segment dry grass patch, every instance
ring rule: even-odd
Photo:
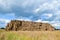
[[[4,32],[0,32],[1,36],[0,34],[0,40],[60,40],[60,31],[7,31],[9,32],[5,31]]]

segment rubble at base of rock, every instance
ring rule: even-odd
[[[11,22],[7,24],[6,29],[6,31],[17,31],[21,30],[22,31],[52,31],[56,29],[51,25],[47,23],[35,22],[29,21],[25,21],[15,20],[11,20]]]

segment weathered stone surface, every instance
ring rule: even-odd
[[[19,31],[17,30],[26,31],[48,31],[46,30],[52,31],[56,29],[51,25],[47,23],[36,22],[26,21],[13,20],[11,20],[11,22],[7,24],[6,29],[8,31]]]

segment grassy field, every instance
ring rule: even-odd
[[[2,30],[0,30],[0,40],[60,40],[60,31],[7,31],[9,32]]]

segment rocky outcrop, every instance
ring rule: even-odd
[[[40,30],[44,31],[48,31],[46,30],[52,31],[56,29],[51,25],[47,23],[36,22],[28,21],[23,21],[15,20],[11,20],[11,22],[7,24],[6,29],[8,31],[19,31],[17,30],[26,31],[42,31]]]

